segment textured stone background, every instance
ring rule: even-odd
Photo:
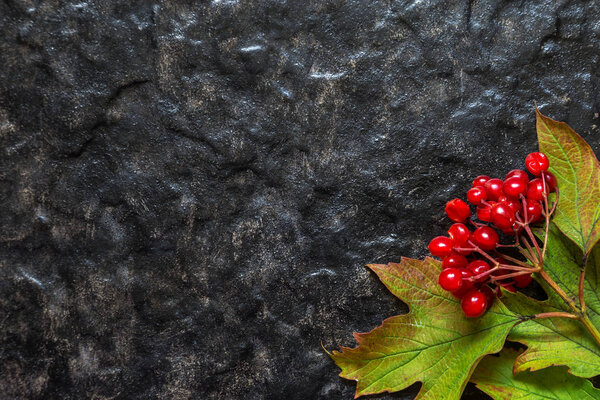
[[[338,370],[321,349],[353,344],[352,331],[369,331],[385,318],[405,310],[364,267],[364,263],[425,256],[427,240],[447,227],[442,208],[446,199],[464,192],[473,176],[483,173],[499,175],[522,164],[523,157],[535,148],[533,100],[551,117],[569,122],[599,151],[600,1],[333,1],[311,0],[116,1],[0,0],[0,391],[6,399],[352,399],[354,384],[337,378]],[[380,399],[409,399],[418,391],[418,383],[400,394],[375,396]],[[483,398],[471,388],[466,398]]]

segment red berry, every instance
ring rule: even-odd
[[[473,239],[476,245],[482,249],[486,251],[495,249],[498,243],[499,239],[498,235],[495,230],[487,226],[483,226],[476,229],[473,233]]]
[[[477,177],[476,177],[473,182],[473,187],[480,186],[484,186],[486,182],[490,179],[491,179],[489,176],[481,175]]]
[[[516,176],[512,176],[504,181],[503,190],[506,195],[510,197],[518,198],[520,194],[524,194],[527,189],[527,181],[524,181],[520,178]]]
[[[474,276],[476,276],[488,271],[490,267],[488,263],[482,260],[474,260],[467,265],[467,269],[468,269],[472,272]],[[480,278],[475,281],[480,283],[485,282],[488,278],[487,274],[486,276]]]
[[[503,233],[508,236],[515,236],[515,230],[517,234],[518,233],[521,233],[521,231],[523,228],[515,224],[509,228],[502,229],[502,233]]]
[[[501,256],[496,256],[498,257],[494,257],[494,260],[500,264],[506,264],[508,263],[506,259],[505,258]]]
[[[445,257],[442,262],[442,267],[443,269],[452,268],[463,268],[467,266],[468,262],[467,258],[464,256],[454,252],[448,256]]]
[[[545,180],[548,192],[550,193],[555,192],[558,185],[555,175],[548,171],[544,171],[541,175],[544,180]]]
[[[470,232],[466,226],[462,223],[455,223],[449,228],[448,233],[454,244],[454,247],[463,247],[467,242],[470,236]]]
[[[461,268],[458,270],[462,273],[461,274],[463,280],[463,284],[461,289],[469,289],[473,287],[474,283],[474,282],[469,279],[473,276],[473,272],[466,268]]]
[[[512,227],[515,222],[515,213],[510,207],[505,204],[501,203],[496,203],[491,210],[491,222],[496,226],[501,229],[506,229]]]
[[[514,224],[513,227],[501,229],[502,233],[508,236],[514,236],[515,234],[514,228],[513,230]]]
[[[528,171],[535,176],[539,176],[542,172],[547,170],[549,166],[549,161],[547,157],[544,153],[538,152],[534,152],[527,155],[525,160],[525,164]]]
[[[532,274],[523,274],[525,275],[520,275],[513,277],[516,287],[520,288],[524,288],[530,285],[533,279],[531,275]]]
[[[538,201],[543,199],[544,189],[542,180],[539,178],[535,178],[529,182],[527,192],[527,197],[529,200]]]
[[[431,254],[438,257],[444,257],[450,255],[452,252],[453,243],[451,239],[447,237],[439,236],[432,239],[429,244],[428,248]]]
[[[501,196],[503,195],[503,181],[499,179],[495,178],[487,181],[484,186],[487,191],[487,198],[491,200],[496,200]]]
[[[494,289],[495,297],[500,298],[502,297],[502,293],[501,288],[500,286],[496,286],[495,291]]]
[[[489,308],[493,302],[495,297],[494,292],[491,288],[486,285],[485,285],[480,288],[480,291],[484,293],[486,297],[488,303],[487,307],[489,310]]]
[[[461,273],[459,269],[453,268],[449,268],[444,270],[439,274],[438,282],[443,289],[452,292],[456,291],[462,288],[463,282]]]
[[[519,169],[514,169],[516,170],[512,170],[506,175],[505,180],[506,180],[512,177],[516,177],[525,182],[526,184],[529,180],[529,178],[528,174],[524,171]]]
[[[476,214],[478,219],[483,222],[490,222],[491,220],[491,207],[497,202],[489,202],[489,204],[487,205],[481,205],[476,208]]]
[[[462,299],[466,293],[470,291],[473,288],[466,288],[468,289],[463,288],[459,289],[459,290],[451,292],[452,296],[453,296],[458,299]]]
[[[476,289],[472,289],[472,290],[465,294],[461,301],[461,306],[465,316],[470,317],[478,317],[482,315],[485,311],[488,304],[486,296],[484,293]]]
[[[467,203],[460,199],[456,198],[451,200],[446,204],[445,211],[448,216],[452,221],[457,222],[463,222],[470,217],[471,213],[470,209]]]
[[[504,196],[500,198],[500,202],[506,205],[513,210],[514,213],[519,212],[521,208],[521,204],[518,200],[512,199]]]
[[[542,213],[542,207],[539,201],[527,200],[526,204],[527,218],[528,222],[530,223],[534,223],[540,220]],[[525,214],[523,211],[523,218],[525,218]]]
[[[486,189],[482,186],[477,186],[472,188],[467,191],[467,200],[472,204],[477,205],[481,204],[481,202],[486,200],[487,198],[487,193]]]
[[[507,283],[501,283],[500,285],[505,289],[510,292],[515,293],[516,293],[516,288],[515,288],[513,283],[511,282]]]

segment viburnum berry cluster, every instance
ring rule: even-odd
[[[460,299],[463,312],[468,317],[480,317],[492,303],[495,297],[501,295],[501,287],[513,292],[518,288],[526,288],[532,281],[532,273],[541,269],[545,252],[550,217],[556,206],[556,202],[549,208],[548,194],[558,191],[556,177],[548,171],[549,161],[546,155],[540,152],[535,152],[528,155],[525,160],[526,170],[535,177],[531,179],[527,172],[517,169],[509,172],[504,180],[483,175],[475,178],[472,186],[466,193],[467,202],[457,198],[446,203],[445,212],[454,223],[448,230],[448,236],[439,236],[432,239],[428,247],[432,255],[442,259],[442,269],[438,281],[441,287]],[[541,248],[530,226],[545,221],[546,235]],[[514,244],[500,244],[501,234],[515,237]],[[526,260],[521,260],[518,254],[507,255],[508,248],[515,248]],[[475,208],[473,219],[471,206]]]

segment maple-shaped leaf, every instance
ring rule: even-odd
[[[471,382],[475,383],[478,388],[494,398],[498,400],[523,399],[589,400],[600,399],[600,390],[594,388],[589,380],[569,375],[564,367],[554,367],[535,372],[522,372],[513,376],[512,365],[519,354],[517,350],[505,349],[497,356],[487,356],[480,362],[471,378]]]
[[[560,193],[558,206],[553,220],[560,230],[572,240],[587,254],[600,238],[600,173],[600,165],[591,148],[584,139],[565,123],[556,121],[541,114],[536,108],[537,120],[536,124],[539,146],[539,150],[548,156],[550,163],[550,170],[556,176]]]
[[[569,367],[569,372],[580,377],[590,377],[600,374],[600,347],[582,324],[578,320],[563,318],[543,318],[526,321],[515,326],[507,339],[525,344],[529,348],[515,360],[514,371],[537,370],[555,365],[564,365]],[[551,223],[549,232],[546,256],[544,262],[545,271],[562,289],[575,304],[578,300],[578,287],[583,253]],[[534,300],[523,295],[506,293],[502,300],[504,304],[516,314],[525,315],[533,315],[551,312],[574,312],[564,300],[549,286],[543,280],[537,279],[548,294],[548,299],[542,302]],[[598,289],[600,274],[600,247],[596,246],[589,257],[588,268],[584,284],[584,293],[587,305],[587,314],[595,327],[600,329],[600,301]]]
[[[420,260],[403,258],[400,263],[390,263],[386,265],[369,265],[391,292],[407,304],[410,310],[407,314],[396,316],[385,320],[382,325],[367,333],[354,334],[359,346],[355,348],[341,348],[341,352],[335,351],[329,355],[342,370],[340,376],[357,381],[356,396],[401,390],[416,382],[423,382],[417,399],[459,399],[474,368],[480,359],[487,354],[498,352],[502,347],[506,336],[519,318],[498,301],[480,318],[467,319],[461,311],[460,302],[440,287],[437,281],[441,266],[440,262],[431,258]]]

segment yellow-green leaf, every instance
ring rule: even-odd
[[[517,358],[514,368],[515,372],[540,369],[555,365],[566,365],[572,374],[582,377],[590,377],[600,374],[600,347],[580,322],[576,320],[563,318],[544,318],[526,321],[515,326],[507,339],[525,344],[529,348]],[[582,252],[552,224],[549,230],[547,253],[544,262],[545,271],[564,291],[574,302],[578,303],[578,284],[581,271]],[[521,294],[506,293],[502,300],[504,304],[516,314],[529,315],[552,312],[573,312],[570,308],[543,280],[539,280],[549,296],[548,301],[540,302],[529,298]],[[588,304],[587,312],[592,322],[596,327],[600,327],[600,300],[598,296],[598,271],[600,260],[600,254],[595,247],[590,257],[584,288],[585,297]]]
[[[508,340],[520,342],[529,348],[516,359],[514,366],[514,373],[530,370],[535,371],[551,366],[563,365],[569,367],[569,372],[579,377],[591,377],[600,373],[600,351],[593,339],[581,324],[577,321],[565,318],[543,318],[526,321],[514,327],[508,336]],[[513,312],[531,316],[543,313],[566,311],[564,309],[549,302],[539,302],[519,293],[515,294],[505,293],[502,301]]]
[[[403,258],[401,263],[369,266],[379,277],[392,293],[408,304],[410,310],[408,314],[393,317],[384,321],[382,325],[368,333],[354,334],[359,346],[355,348],[341,348],[341,352],[335,351],[330,355],[342,370],[340,376],[357,381],[356,396],[401,390],[416,382],[423,382],[417,399],[446,400],[459,399],[474,368],[480,359],[487,354],[498,352],[502,348],[506,335],[519,318],[498,301],[482,317],[471,319],[464,317],[458,300],[440,287],[437,281],[441,266],[439,261],[428,258],[423,261]]]
[[[567,373],[565,368],[552,367],[535,372],[524,372],[513,375],[512,366],[518,354],[517,350],[505,349],[498,356],[487,356],[480,363],[470,379],[480,389],[497,400],[524,399],[587,400],[600,399],[600,390],[594,388],[590,381],[586,379],[575,377]]]
[[[584,139],[565,123],[556,121],[541,114],[536,108],[537,120],[536,124],[539,146],[539,150],[547,155],[550,161],[550,171],[554,173],[557,179],[560,194],[558,206],[553,221],[564,234],[576,243],[585,253],[589,252],[600,238],[600,225],[598,221],[600,217],[600,165],[591,148]]]

